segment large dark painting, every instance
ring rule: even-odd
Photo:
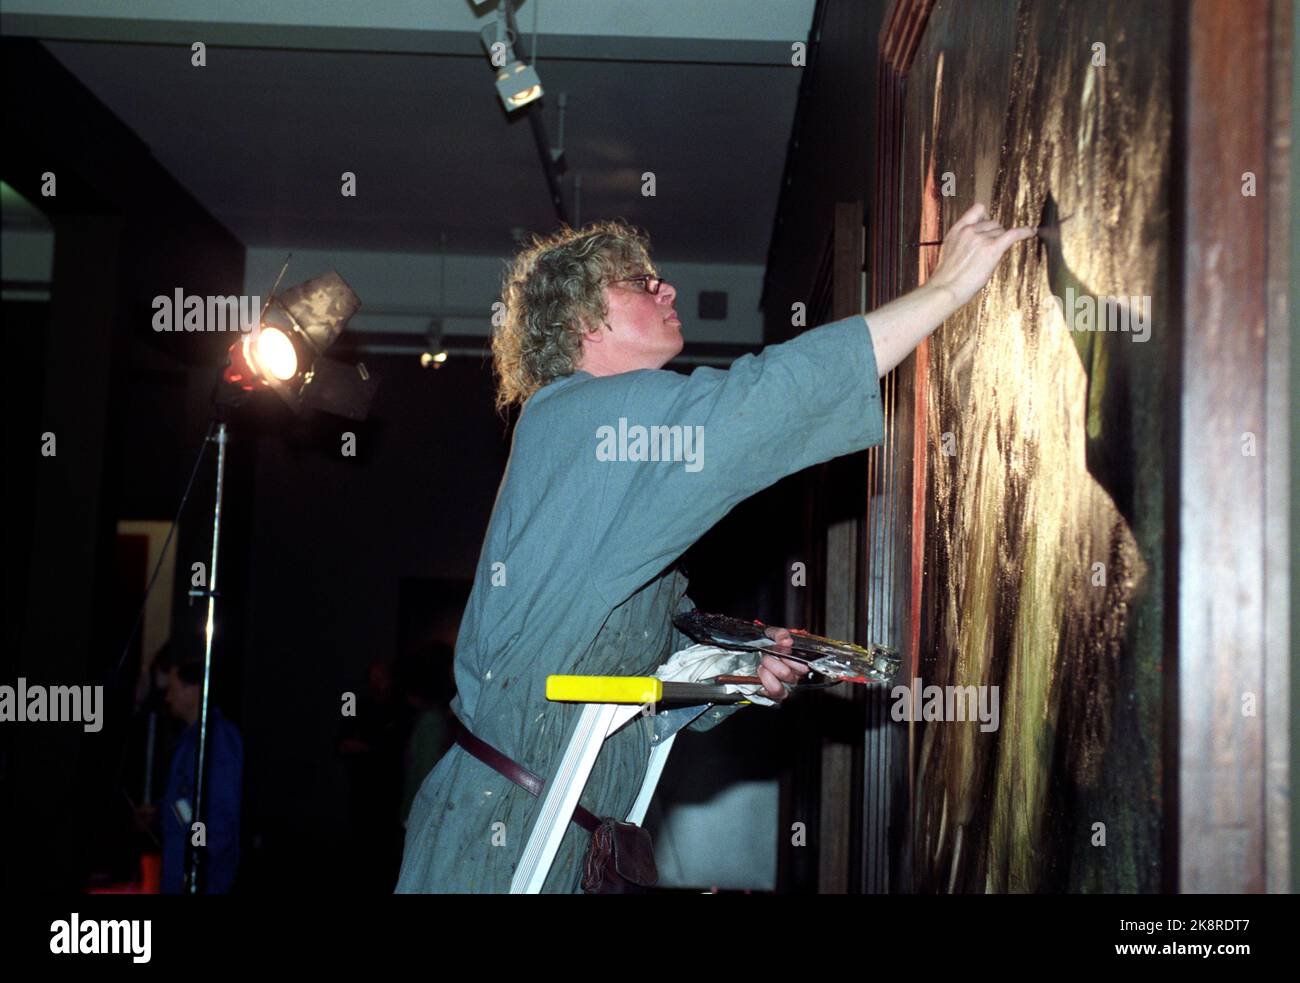
[[[917,414],[925,438],[923,527],[917,531],[922,588],[916,658],[925,685],[998,688],[998,726],[948,720],[915,723],[911,876],[918,892],[1155,891],[1161,888],[1162,603],[1169,429],[1166,408],[1169,320],[1171,85],[1169,4],[1089,0],[1059,3],[936,3],[907,72],[901,131],[901,276],[916,284],[937,258],[937,248],[911,244],[936,239],[976,200],[1004,224],[1044,225],[1045,235],[1014,247],[983,293],[937,332],[925,353]]]

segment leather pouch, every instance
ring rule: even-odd
[[[658,876],[654,856],[652,839],[647,831],[634,824],[605,817],[591,837],[584,860],[584,870],[581,886],[585,893],[602,894],[642,893],[657,882]]]

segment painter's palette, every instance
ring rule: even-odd
[[[792,651],[781,656],[806,663],[813,671],[836,680],[887,684],[892,682],[902,662],[892,648],[874,644],[867,648],[790,628],[793,641]],[[769,650],[777,643],[766,634],[767,626],[762,623],[693,610],[676,616],[673,622],[679,631],[698,642],[725,648],[761,652]]]

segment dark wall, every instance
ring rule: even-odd
[[[814,326],[814,291],[834,227],[836,204],[861,202],[864,224],[870,229],[875,141],[877,39],[887,3],[882,0],[820,0],[815,14],[814,39],[803,78],[768,259],[762,302],[766,342],[778,344]],[[787,479],[763,496],[779,503],[786,519],[778,528],[786,555],[800,557],[808,564],[809,586],[796,596],[803,612],[790,612],[790,622],[815,631],[824,631],[826,528],[830,522],[857,516],[865,499],[866,453],[843,458]],[[792,743],[804,749],[789,771],[783,813],[818,827],[822,807],[821,742],[827,738],[829,713],[843,711],[843,702],[812,693],[791,712]],[[782,891],[811,892],[819,890],[819,851],[791,847],[783,837],[778,867]],[[809,317],[804,326],[791,325],[791,306],[804,303]],[[849,724],[836,740],[848,745],[860,740]],[[825,804],[831,810],[853,808],[847,790],[843,801]]]
[[[126,642],[116,588],[118,519],[168,517],[173,513],[205,424],[201,394],[225,339],[199,335],[155,335],[151,328],[151,299],[180,287],[198,294],[238,294],[243,280],[244,248],[162,169],[139,140],[35,41],[4,40],[4,129],[22,137],[8,144],[2,178],[47,214],[56,236],[50,301],[45,314],[17,319],[18,307],[5,304],[6,326],[37,333],[22,343],[36,365],[15,373],[7,387],[10,453],[33,460],[17,470],[28,477],[22,533],[6,546],[7,578],[24,579],[24,592],[5,599],[7,620],[22,627],[17,647],[5,646],[4,683],[105,685],[108,708],[103,731],[89,735],[77,724],[34,723],[4,729],[0,782],[4,784],[3,874],[30,887],[78,888],[102,845],[97,834],[120,820],[122,798],[115,783],[139,649],[130,650],[122,674],[113,672]],[[183,526],[180,552],[188,555],[201,528]],[[40,456],[41,433],[56,434],[57,455]],[[56,177],[56,195],[41,194],[46,171]],[[204,508],[202,493],[190,508]],[[238,635],[237,618],[227,629]]]
[[[810,290],[833,224],[834,204],[862,200],[866,225],[870,226],[872,152],[874,145],[876,46],[885,6],[884,0],[821,0],[817,7],[815,37],[803,78],[772,240],[762,300],[765,319],[765,340],[770,343],[786,340],[803,329],[791,326],[791,305],[798,301],[811,306]]]
[[[471,580],[509,449],[509,432],[492,407],[491,367],[474,359],[453,359],[440,369],[422,369],[414,357],[366,357],[364,361],[381,382],[368,422],[360,423],[322,416],[298,422],[275,406],[253,419],[237,438],[251,443],[256,485],[250,565],[238,575],[247,580],[248,631],[244,659],[244,718],[247,741],[258,749],[247,762],[245,821],[256,841],[249,861],[262,867],[260,878],[291,865],[299,877],[338,878],[333,864],[299,864],[305,842],[335,858],[349,831],[350,763],[337,753],[345,691],[367,698],[367,667],[374,661],[391,662],[399,653],[399,604],[404,582],[426,579]],[[342,455],[344,433],[356,435],[356,457]]]

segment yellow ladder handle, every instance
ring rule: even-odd
[[[655,677],[552,675],[548,675],[546,682],[546,699],[553,701],[622,704],[635,704],[657,703],[663,699],[664,687],[663,681]]]

